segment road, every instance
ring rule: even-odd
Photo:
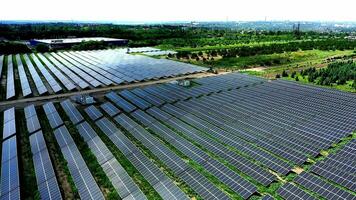
[[[58,101],[72,96],[77,95],[89,94],[95,96],[95,97],[102,96],[109,91],[114,90],[120,90],[133,88],[137,87],[141,87],[154,84],[170,82],[176,80],[199,78],[211,76],[215,76],[216,74],[206,72],[206,73],[191,74],[191,75],[176,77],[158,80],[152,81],[143,82],[135,83],[124,85],[111,86],[102,88],[98,88],[87,90],[78,91],[59,94],[56,94],[45,96],[32,97],[0,102],[0,111],[4,110],[11,107],[17,107],[21,108],[27,105],[32,104],[40,105],[48,101]]]

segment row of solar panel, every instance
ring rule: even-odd
[[[188,199],[186,195],[175,185],[171,179],[164,174],[158,166],[157,166],[138,149],[111,121],[104,117],[96,122],[96,124],[102,132],[106,134],[115,145],[125,156],[133,165],[146,180],[150,183],[160,196],[164,199]]]
[[[91,87],[109,86],[115,84],[120,84],[124,82],[142,81],[150,79],[161,78],[178,75],[205,71],[205,69],[200,67],[173,61],[152,59],[147,57],[143,59],[139,56],[125,54],[115,50],[109,50],[98,52],[67,52],[24,55],[22,60],[19,54],[15,55],[15,59],[19,74],[23,97],[30,95],[41,95],[47,93],[57,93],[62,91],[59,81],[69,91],[78,87],[78,89],[85,89]],[[13,56],[9,55],[7,61],[7,88],[6,99],[10,99],[16,96],[14,82]],[[129,60],[134,60],[135,64],[129,64],[131,68],[127,68],[126,60],[121,57],[130,57]],[[31,89],[29,80],[32,80],[36,87],[37,91]],[[4,55],[1,58],[1,70],[2,68]],[[29,75],[27,75],[25,68],[28,68]],[[47,81],[48,85],[46,86],[44,79]],[[43,80],[40,78],[42,73]],[[54,75],[58,81],[52,76]],[[139,70],[136,69],[138,66]]]
[[[20,182],[18,161],[17,140],[16,131],[15,112],[14,108],[10,108],[4,112],[4,119],[2,147],[1,166],[0,164],[1,169],[0,186],[1,187],[0,192],[0,199],[9,200],[15,200],[20,199]]]
[[[38,189],[41,199],[62,199],[62,197],[55,174],[50,157],[43,134],[41,128],[35,107],[31,105],[24,108],[27,130],[31,135],[29,136],[33,162],[35,170],[37,185]]]
[[[148,132],[141,126],[124,114],[120,114],[119,116],[115,117],[115,121],[120,124],[123,128],[129,132],[138,140],[164,163],[167,167],[171,169],[174,174],[181,179],[203,198],[207,199],[211,198],[228,199],[228,197],[225,193],[220,190],[212,183],[201,174],[187,164],[177,155],[168,148],[161,142],[156,138]],[[194,176],[192,180],[190,176]]]
[[[128,198],[137,199],[146,199],[145,195],[141,191],[117,160],[97,134],[87,122],[82,122],[76,126],[79,133],[87,144],[96,158],[97,158],[98,162],[103,169],[105,173],[122,199]]]

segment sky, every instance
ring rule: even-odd
[[[2,0],[1,5],[0,20],[74,20],[97,21],[110,21],[114,22],[127,21],[138,22],[163,21],[236,21],[275,20],[310,21],[356,21],[356,0],[250,0],[163,0],[63,0]]]

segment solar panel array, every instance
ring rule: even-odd
[[[27,129],[30,134],[36,131],[41,129],[41,128],[36,111],[34,105],[31,105],[24,108],[26,123]]]
[[[7,59],[7,66],[6,87],[6,99],[10,99],[14,97],[15,97],[15,83],[14,70],[12,56],[8,56]]]
[[[5,139],[12,136],[16,134],[16,128],[15,111],[15,107],[8,109],[4,111],[3,134],[3,139]]]
[[[160,196],[164,199],[188,199],[188,197],[174,184],[172,180],[168,177],[147,157],[117,128],[114,124],[104,117],[96,122],[96,124],[110,139],[116,146],[134,166],[145,179],[150,183]]]
[[[63,91],[71,91],[75,89],[81,90],[141,81],[152,80],[201,72],[207,71],[206,68],[184,63],[163,59],[156,59],[140,55],[127,54],[126,50],[115,50],[80,51],[56,52],[41,54],[42,53],[32,54],[24,54],[22,60],[19,54],[15,55],[22,91],[22,97],[33,95],[35,96],[56,93]],[[6,99],[10,99],[16,96],[15,85],[15,81],[14,66],[12,61],[13,55],[7,56],[7,86]],[[138,48],[131,51],[138,52],[149,51],[149,53],[160,54],[169,52],[161,51],[151,48]],[[3,60],[5,56],[0,56],[1,67],[0,76],[2,70]]]
[[[17,140],[16,135],[15,135],[11,137],[2,142],[2,146],[1,169],[1,173],[0,188],[1,186],[0,195],[0,199],[8,200],[19,199],[20,199],[20,185],[19,168],[17,148]]]
[[[53,103],[51,102],[44,104],[43,107],[44,110],[47,118],[52,129],[54,129],[62,125],[63,123],[63,121],[59,115]]]
[[[2,78],[2,72],[4,61],[4,57],[2,54],[0,57],[0,82]]]
[[[84,120],[83,116],[80,113],[77,109],[71,102],[70,100],[66,100],[60,103],[62,107],[73,124],[77,124]]]
[[[22,95],[25,97],[32,94],[32,90],[31,90],[29,82],[27,78],[26,73],[19,54],[18,54],[14,57],[16,57],[17,67],[19,74],[20,80],[22,91]]]
[[[129,132],[147,148],[156,156],[168,167],[172,170],[173,173],[180,178],[204,199],[214,198],[223,199],[229,199],[225,193],[220,190],[205,177],[192,168],[186,163],[177,155],[160,142],[158,139],[153,136],[146,130],[123,113],[118,116],[114,119],[125,129]]]
[[[255,198],[257,193],[261,199],[281,198],[286,199],[355,199],[356,181],[355,177],[356,141],[351,134],[356,128],[356,95],[328,89],[315,87],[282,80],[270,81],[237,73],[232,73],[224,75],[197,79],[191,88],[169,83],[107,93],[105,97],[110,102],[102,102],[97,106],[93,105],[83,108],[74,104],[68,99],[59,103],[68,117],[79,133],[88,146],[117,192],[122,199],[147,199],[141,190],[142,184],[134,181],[110,150],[108,145],[114,145],[163,199],[186,199],[190,198],[178,186],[182,183],[189,188],[189,193],[193,196],[197,195],[204,199],[228,199],[237,195],[244,199]],[[53,103],[46,103],[43,107],[70,172],[81,199],[104,199],[103,195],[71,136],[78,133],[69,133]],[[35,107],[31,105],[26,107],[24,117],[29,135],[37,183],[41,198],[47,199],[54,195],[56,200],[62,198],[41,128]],[[16,137],[15,109],[5,110],[2,148],[1,183],[1,198],[10,199],[19,198],[20,190]],[[94,76],[93,72],[100,73],[95,67],[104,60],[110,63],[117,59],[116,54],[106,55],[104,51],[67,52],[49,56],[58,62],[83,69],[92,69],[85,72],[89,76]],[[322,151],[341,141],[346,144],[339,150],[324,157],[319,161],[298,174],[294,180],[280,181],[290,173],[295,166],[302,166],[307,160],[316,158]],[[275,180],[283,184],[274,192],[258,191],[262,187],[269,187]],[[97,127],[112,142],[102,141],[102,135],[96,134]],[[109,80],[116,82],[107,76],[107,80],[100,81],[101,85],[111,84]],[[85,119],[90,120],[95,124],[91,125]]]
[[[101,191],[94,178],[90,172],[85,162],[73,140],[65,125],[63,125],[55,130],[54,132],[57,142],[61,149],[61,151],[66,161],[71,175],[78,191],[79,195],[81,199],[91,199],[95,200],[100,199],[105,199]]]
[[[37,90],[40,96],[41,95],[47,93],[48,91],[42,80],[37,72],[35,68],[30,60],[29,56],[28,55],[24,55],[24,59],[30,74],[33,80]]]
[[[58,184],[47,147],[41,130],[30,136],[30,142],[36,176],[37,183],[39,194],[40,192],[41,199],[62,199],[61,193]]]
[[[83,122],[77,125],[77,128],[80,134],[88,145],[94,155],[97,159],[100,165],[103,169],[105,173],[119,194],[122,199],[146,199],[145,195],[142,192],[139,188],[134,182],[107,147],[97,134],[87,122]]]

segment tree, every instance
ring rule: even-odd
[[[281,78],[281,76],[282,75],[278,74],[277,73],[276,78]]]
[[[295,81],[299,81],[299,77],[297,75],[295,78]]]
[[[293,71],[291,75],[291,78],[295,78],[296,74],[296,71]]]
[[[36,47],[36,51],[39,52],[43,53],[44,52],[48,52],[50,50],[48,46],[44,44],[38,44]]]
[[[284,70],[283,69],[282,76],[283,77],[288,77],[288,73]]]

